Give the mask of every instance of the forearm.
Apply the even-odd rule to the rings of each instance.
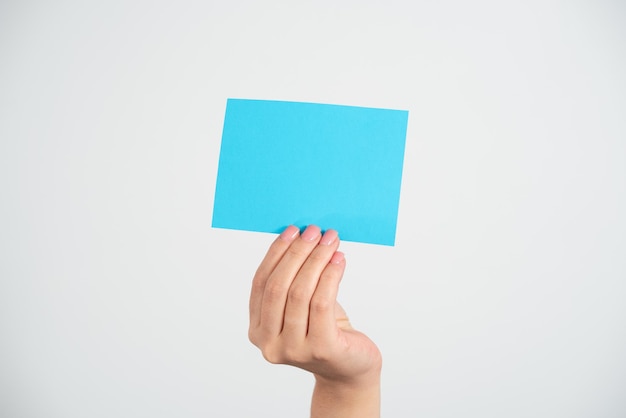
[[[378,371],[363,382],[356,382],[352,384],[329,382],[322,378],[316,377],[316,382],[313,394],[311,409],[311,418],[380,418],[380,372]]]

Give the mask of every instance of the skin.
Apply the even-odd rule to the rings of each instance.
[[[271,245],[253,279],[250,301],[250,317],[249,340],[260,349],[265,359],[272,363],[292,365],[310,372],[316,377],[311,407],[311,418],[380,418],[380,378],[382,359],[380,352],[376,346],[366,335],[353,329],[343,309],[337,302],[338,288],[346,266],[345,255],[338,250],[340,240],[336,231],[328,230],[322,235],[319,227],[311,225],[301,234],[296,226],[288,226]]]

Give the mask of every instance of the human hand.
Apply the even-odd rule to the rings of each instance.
[[[314,373],[316,384],[312,408],[315,417],[316,408],[320,415],[332,412],[340,414],[334,416],[377,416],[377,413],[364,412],[364,405],[370,411],[379,408],[379,387],[382,358],[379,350],[368,337],[352,328],[344,311],[336,300],[339,286],[345,267],[344,253],[338,252],[339,240],[336,230],[328,230],[322,235],[318,226],[310,226],[300,235],[296,227],[290,226],[273,242],[254,276],[250,300],[250,319],[249,338],[252,343],[261,349],[264,357],[271,363],[292,365]],[[335,408],[345,406],[340,412]]]

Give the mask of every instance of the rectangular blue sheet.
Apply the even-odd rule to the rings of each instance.
[[[323,229],[336,229],[343,240],[394,246],[396,229],[408,115],[408,111],[322,104],[262,100],[228,99],[223,130],[214,203],[212,227],[278,233],[291,224],[301,227],[314,223]]]

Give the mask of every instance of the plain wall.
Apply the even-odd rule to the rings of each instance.
[[[138,417],[307,417],[313,379],[301,370],[267,364],[247,339],[247,301],[251,277],[273,235],[212,229],[210,223],[225,103],[228,97],[303,101],[410,110],[396,247],[342,243],[348,264],[340,296],[354,324],[376,341],[384,354],[383,415],[387,417],[569,417],[626,417],[626,6],[619,1],[310,1],[155,1],[67,1],[2,1],[0,9],[0,416],[9,418]]]

